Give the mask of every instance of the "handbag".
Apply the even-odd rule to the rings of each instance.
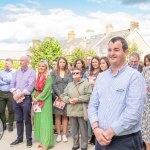
[[[88,109],[87,111],[88,107],[88,104],[87,103],[83,103],[82,105],[83,109],[84,120],[87,121],[88,121]],[[77,87],[77,85],[75,85],[76,88],[78,92],[79,96],[81,95]]]
[[[66,103],[62,101],[62,98],[58,97],[57,97],[54,102],[53,105],[53,106],[62,110],[63,110],[66,104]]]

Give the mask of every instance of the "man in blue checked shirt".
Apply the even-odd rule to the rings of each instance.
[[[5,109],[7,104],[9,117],[8,120],[8,131],[13,131],[14,112],[13,110],[12,103],[13,97],[11,92],[10,91],[10,85],[12,78],[13,75],[15,71],[12,67],[13,63],[12,59],[9,58],[5,60],[5,69],[1,71],[0,72],[0,116],[2,119],[4,125],[4,129],[6,129],[6,124]]]
[[[88,109],[89,119],[92,126],[93,131],[96,137],[95,150],[141,150],[143,147],[141,134],[140,130],[142,113],[143,113],[143,109],[146,96],[146,90],[145,81],[141,74],[136,70],[128,66],[125,60],[128,53],[128,46],[126,41],[121,37],[114,37],[109,41],[108,46],[108,57],[111,65],[109,69],[104,72],[100,73],[97,79],[90,101]]]

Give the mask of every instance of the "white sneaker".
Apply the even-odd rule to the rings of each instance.
[[[56,142],[61,142],[61,135],[57,135]]]
[[[62,136],[63,142],[68,142],[68,140],[66,136],[67,135],[64,135]]]

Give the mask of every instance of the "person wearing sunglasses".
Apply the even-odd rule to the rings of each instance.
[[[76,150],[79,149],[80,145],[79,144],[79,131],[80,129],[81,137],[81,150],[87,150],[88,142],[88,134],[87,123],[84,119],[84,110],[83,105],[84,103],[88,104],[92,90],[92,88],[88,81],[87,80],[82,78],[82,73],[80,69],[78,68],[74,68],[72,72],[74,81],[69,83],[65,89],[63,96],[63,100],[67,105],[67,116],[69,116],[71,127],[72,128],[73,144],[72,150]]]
[[[74,64],[74,68],[77,68],[81,70],[82,78],[87,78],[85,66],[85,62],[81,59],[76,59],[78,60],[75,60]]]

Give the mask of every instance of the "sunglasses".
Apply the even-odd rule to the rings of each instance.
[[[81,73],[79,72],[74,72],[73,75],[77,75]]]

